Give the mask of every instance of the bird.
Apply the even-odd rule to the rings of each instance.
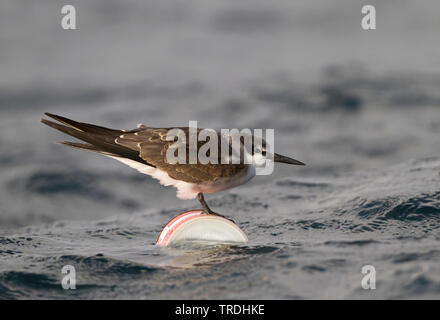
[[[238,161],[233,162],[230,158],[214,163],[202,163],[198,161],[194,163],[171,163],[167,159],[167,152],[176,141],[175,137],[172,141],[167,136],[173,128],[159,128],[151,127],[138,123],[137,128],[130,130],[124,130],[112,129],[92,124],[80,122],[61,116],[46,112],[45,115],[57,121],[56,122],[42,118],[42,123],[82,141],[78,142],[64,141],[57,143],[82,150],[91,151],[114,159],[158,180],[163,186],[174,186],[177,190],[176,196],[180,199],[198,199],[203,208],[204,213],[224,217],[224,216],[210,209],[203,195],[218,192],[244,184],[253,178],[256,174],[256,170],[263,160],[270,159],[275,162],[305,166],[303,162],[269,151],[269,146],[263,138],[259,140],[252,134],[250,148],[245,145],[243,136],[239,136],[240,140],[238,152],[240,157]],[[216,132],[219,139],[231,141],[233,135],[229,136]],[[190,127],[178,127],[188,137],[190,131]],[[186,156],[190,151],[189,142],[185,139],[183,143],[186,150]],[[201,149],[201,141],[196,143],[196,149]],[[249,161],[244,161],[245,157],[249,157]],[[234,152],[229,145],[229,152]],[[198,133],[204,129],[197,129]]]

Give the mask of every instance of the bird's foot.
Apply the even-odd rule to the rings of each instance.
[[[218,216],[226,219],[230,221],[235,224],[235,221],[225,216],[215,212],[211,210],[203,209],[203,210],[206,214]]]

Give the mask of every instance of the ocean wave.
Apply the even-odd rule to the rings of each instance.
[[[423,194],[405,199],[401,197],[390,198],[368,201],[358,208],[357,215],[362,218],[377,218],[379,217],[385,220],[414,221],[420,221],[429,219],[433,219],[440,222],[440,192],[430,194]]]

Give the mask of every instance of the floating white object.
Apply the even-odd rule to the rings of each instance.
[[[164,227],[157,240],[156,245],[165,246],[184,241],[203,241],[214,242],[237,243],[245,243],[249,241],[246,235],[238,226],[228,219],[218,216],[206,214],[201,210],[191,210],[180,214],[175,217]]]

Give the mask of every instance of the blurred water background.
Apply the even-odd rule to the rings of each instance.
[[[136,299],[319,298],[440,298],[440,59],[438,1],[348,1],[205,1],[75,0],[68,3],[45,0],[2,0],[0,10],[0,298],[132,298]],[[257,177],[245,186],[206,197],[213,209],[233,218],[251,239],[248,246],[218,246],[201,250],[161,250],[153,245],[163,225],[178,212],[199,207],[198,202],[177,200],[174,189],[160,186],[157,182],[113,160],[53,144],[67,137],[38,123],[45,111],[109,127],[130,129],[140,122],[150,126],[184,126],[195,119],[202,128],[274,128],[276,151],[308,163],[306,168],[277,165],[273,175]],[[361,30],[361,6],[372,3],[377,9],[377,31]],[[61,29],[61,6],[72,3],[77,9],[77,31]],[[63,290],[60,285],[62,265],[73,264],[77,270],[77,290]],[[376,266],[377,290],[363,290],[361,267],[368,264]]]

